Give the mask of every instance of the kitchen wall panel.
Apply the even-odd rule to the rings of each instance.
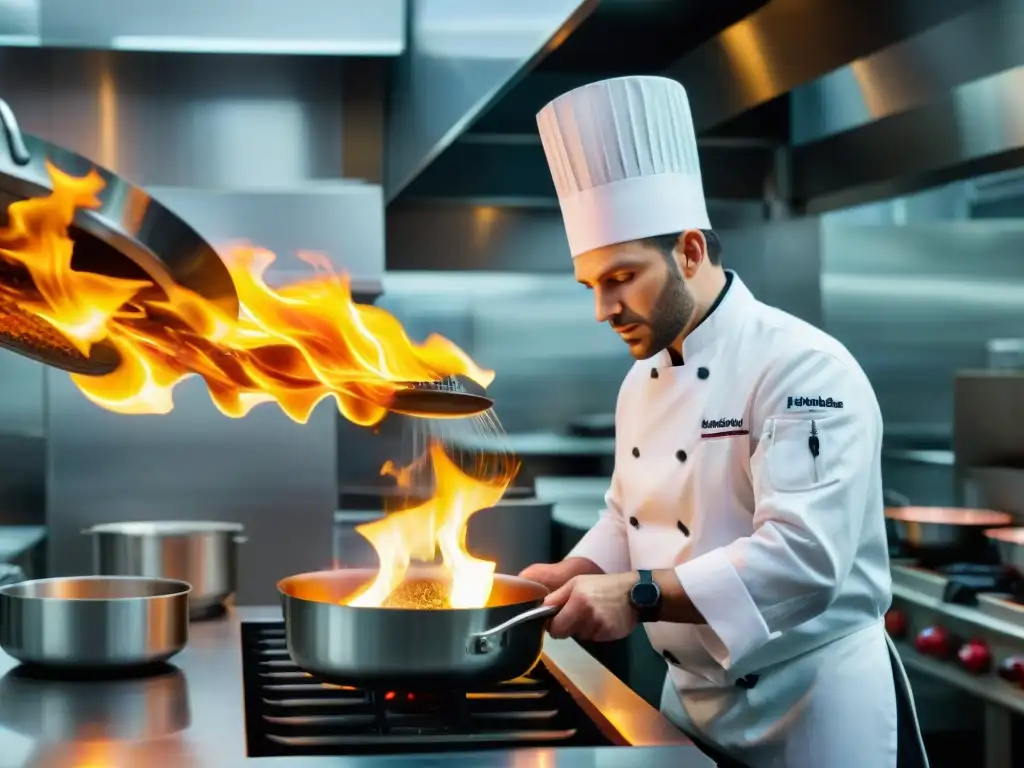
[[[6,350],[0,350],[0,525],[28,525],[41,524],[44,518],[43,509],[44,485],[43,470],[45,454],[44,429],[43,365]]]
[[[224,520],[244,523],[248,540],[240,549],[239,604],[271,604],[277,600],[275,580],[298,572],[330,567],[332,515],[337,500],[335,412],[331,403],[321,403],[305,425],[293,423],[274,405],[259,405],[244,419],[229,419],[216,411],[200,378],[187,379],[174,391],[175,407],[170,414],[126,416],[106,411],[89,402],[62,371],[46,370],[47,422],[46,504],[49,527],[48,560],[53,575],[71,575],[91,572],[91,542],[79,532],[92,524],[137,520]]]
[[[0,48],[0,96],[12,106],[23,130],[78,152],[141,185],[175,185],[238,188],[289,185],[309,180],[339,177],[342,173],[342,59],[322,57],[141,53]]]

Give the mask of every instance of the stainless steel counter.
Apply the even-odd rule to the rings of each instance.
[[[534,766],[565,768],[707,768],[715,765],[669,723],[572,641],[546,640],[545,663],[588,712],[594,713],[635,748],[612,747],[589,749],[523,749],[498,752],[399,756],[248,758],[246,754],[239,621],[281,621],[279,608],[238,608],[222,620],[192,624],[190,644],[174,661],[174,668],[159,676],[108,682],[75,682],[31,679],[17,669],[14,660],[0,652],[0,765],[13,768],[102,765],[106,768],[230,768],[248,763],[257,766],[301,766],[305,768],[375,768],[382,765],[401,766]]]

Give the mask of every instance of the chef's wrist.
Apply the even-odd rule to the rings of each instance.
[[[659,620],[664,622],[686,624],[706,624],[706,620],[687,595],[673,569],[661,569],[653,571],[652,575],[661,592],[661,599],[659,609]]]

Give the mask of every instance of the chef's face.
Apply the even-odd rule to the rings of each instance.
[[[640,240],[594,250],[577,256],[573,261],[576,279],[594,292],[595,315],[598,322],[607,322],[628,346],[635,359],[647,359],[667,348],[681,335],[694,312],[695,300],[687,284],[688,268],[684,254],[679,253],[689,239],[689,232],[683,235],[675,252],[668,254]],[[703,237],[697,232],[700,242],[703,247]]]

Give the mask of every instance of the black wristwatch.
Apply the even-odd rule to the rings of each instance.
[[[638,570],[639,579],[630,590],[629,597],[630,602],[639,614],[639,622],[644,623],[657,622],[660,611],[662,597],[660,588],[654,580],[650,570]]]

